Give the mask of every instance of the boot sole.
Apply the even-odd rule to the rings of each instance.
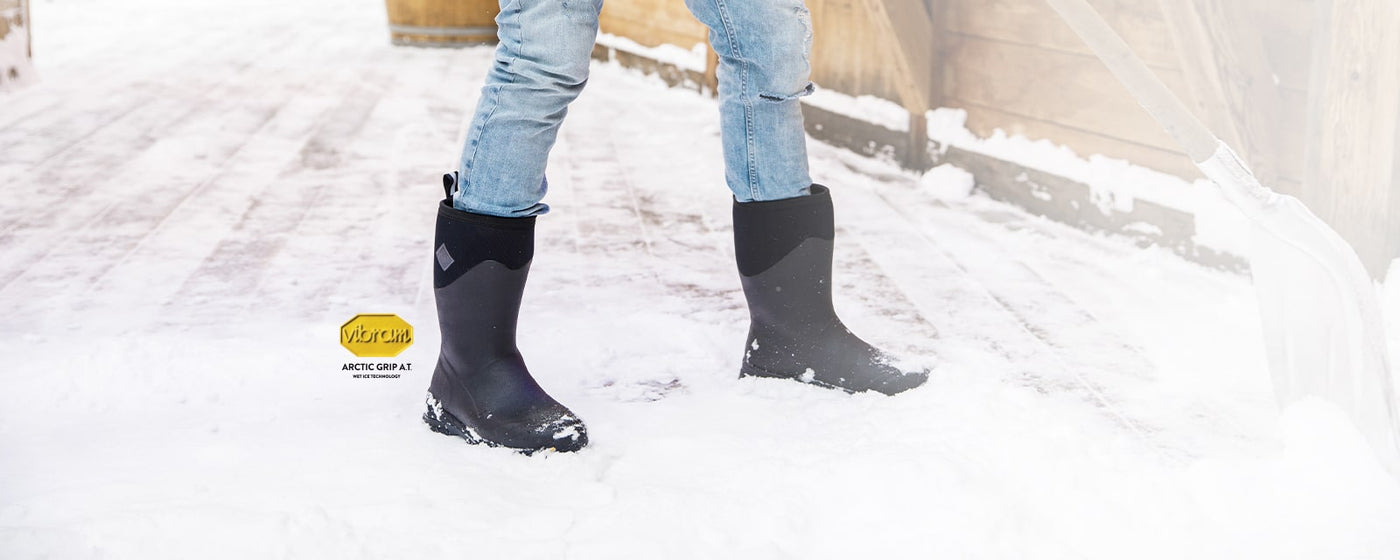
[[[428,405],[422,418],[432,431],[445,435],[457,437],[473,445],[483,445],[493,448],[504,448],[528,456],[544,451],[560,451],[554,447],[530,448],[513,448],[485,439],[449,412],[445,410],[441,412],[441,419],[436,415],[432,406]],[[578,451],[575,449],[567,451]]]
[[[752,377],[791,380],[800,383],[833,390],[839,390],[849,394],[854,394],[872,392],[884,394],[888,396],[892,394],[883,392],[873,388],[869,388],[861,390],[856,390],[815,379],[805,379],[800,375],[795,376],[791,375],[776,374],[749,364],[742,363],[739,378]],[[917,387],[923,384],[922,380],[918,385],[907,387],[893,394],[898,394]]]
[[[443,410],[441,419],[434,412],[433,406],[428,405],[422,418],[432,431],[446,435],[458,437],[473,445],[485,445],[489,447],[500,447],[500,445],[480,437],[475,431],[468,427],[449,412]]]
[[[814,378],[810,380],[804,380],[801,375],[787,375],[770,372],[747,363],[741,363],[740,378],[749,377],[792,380],[803,384],[810,385],[827,389],[840,390],[850,394],[854,394],[858,392],[847,388],[823,382]]]

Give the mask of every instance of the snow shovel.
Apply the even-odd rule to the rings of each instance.
[[[1297,199],[1265,188],[1233,151],[1206,128],[1158,78],[1085,0],[1047,0],[1138,101],[1184,150],[1196,165],[1252,223],[1251,272],[1260,310],[1269,368],[1280,407],[1312,395],[1334,403],[1349,415],[1390,473],[1400,479],[1400,400],[1388,366],[1385,338],[1376,289],[1354,249]]]

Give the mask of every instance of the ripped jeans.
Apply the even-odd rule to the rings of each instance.
[[[588,80],[590,56],[598,32],[598,17],[604,0],[500,0],[502,10],[497,19],[499,44],[466,139],[459,167],[459,189],[454,196],[454,206],[463,211],[505,217],[523,217],[546,213],[549,207],[541,202],[547,192],[546,163],[569,104],[579,95]],[[728,185],[739,202],[775,200],[807,195],[811,186],[799,97],[810,93],[811,21],[803,0],[685,0],[690,11],[710,29],[709,40],[719,56],[718,78],[722,144]]]

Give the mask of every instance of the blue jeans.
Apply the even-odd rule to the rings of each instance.
[[[547,191],[545,165],[568,107],[586,85],[602,0],[500,0],[502,11],[497,18],[499,43],[466,140],[459,167],[460,187],[453,200],[459,210],[504,217],[523,217],[546,213],[549,207],[541,202]],[[690,11],[710,29],[710,41],[719,56],[719,99],[726,182],[739,202],[775,200],[807,195],[811,186],[799,98],[811,92],[810,74],[811,22],[803,0],[685,0]]]

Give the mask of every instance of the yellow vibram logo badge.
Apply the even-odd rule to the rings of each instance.
[[[359,314],[340,327],[340,344],[358,357],[394,357],[413,344],[413,327],[404,320],[393,314]]]

